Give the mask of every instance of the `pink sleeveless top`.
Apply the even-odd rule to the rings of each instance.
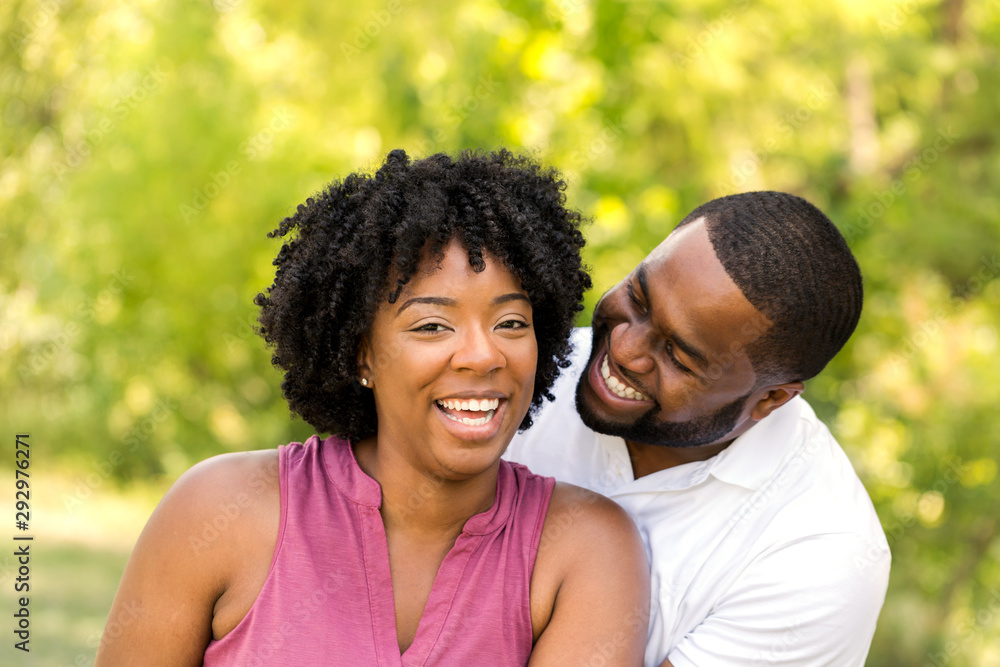
[[[379,484],[359,468],[348,442],[332,437],[321,442],[315,435],[304,444],[294,443],[279,448],[280,522],[276,547],[266,582],[248,614],[228,635],[208,645],[203,664],[246,667],[289,664],[298,667],[322,665],[405,667],[429,665],[526,665],[532,646],[529,585],[554,479],[534,475],[520,464],[501,461],[494,504],[490,509],[469,519],[439,568],[412,645],[401,655],[397,643],[393,594],[386,537],[380,513],[381,491]],[[419,491],[414,496],[415,511],[419,511]]]

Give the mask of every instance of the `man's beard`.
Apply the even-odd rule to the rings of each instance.
[[[680,448],[701,446],[717,442],[733,431],[752,392],[745,395],[722,407],[713,413],[684,422],[656,422],[658,408],[656,404],[634,422],[628,423],[617,422],[600,417],[585,404],[583,396],[584,383],[588,382],[590,364],[594,363],[594,351],[578,383],[576,393],[576,408],[584,424],[596,432],[621,438],[636,443]]]

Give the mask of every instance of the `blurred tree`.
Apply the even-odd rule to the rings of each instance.
[[[0,7],[0,387],[0,423],[5,433],[26,429],[81,480],[62,500],[71,509],[91,484],[155,475],[173,478],[197,460],[220,451],[267,447],[309,435],[309,426],[289,419],[267,351],[254,333],[253,296],[270,283],[277,244],[264,237],[296,205],[333,178],[376,165],[395,146],[419,155],[471,147],[528,149],[565,172],[570,202],[592,216],[587,255],[596,276],[591,305],[695,206],[723,193],[766,188],[800,193],[830,213],[852,245],[866,275],[867,305],[858,333],[806,394],[839,436],[871,493],[895,554],[890,592],[869,662],[874,665],[1000,664],[1000,543],[991,509],[1000,503],[995,456],[1000,298],[997,209],[1000,6],[951,0],[810,3],[677,1],[479,0],[431,8],[400,0],[348,3],[197,2],[16,0]]]

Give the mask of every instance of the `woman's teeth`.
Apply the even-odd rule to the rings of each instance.
[[[602,361],[601,372],[606,385],[615,395],[625,399],[639,401],[646,400],[646,397],[611,374],[606,355]]]
[[[467,400],[463,399],[443,399],[436,402],[443,407],[449,409],[471,411],[481,411],[485,412],[497,409],[499,405],[499,399],[484,399],[480,400],[474,399]]]
[[[463,399],[445,399],[436,401],[439,406],[443,408],[442,412],[450,419],[471,426],[478,426],[486,424],[492,419],[499,404],[499,399],[471,399],[467,400]],[[485,416],[473,419],[452,414],[447,410],[457,410],[475,412],[486,412]]]

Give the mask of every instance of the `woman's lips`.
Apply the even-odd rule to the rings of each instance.
[[[507,399],[485,398],[483,399],[440,399],[435,401],[435,405],[447,430],[457,437],[462,439],[475,441],[488,439],[496,435],[500,431],[508,402]],[[476,400],[478,404],[475,410],[471,404],[472,400]]]
[[[436,404],[449,419],[471,426],[482,426],[491,421],[495,414],[500,402],[499,398],[467,399],[449,399],[437,399]]]

